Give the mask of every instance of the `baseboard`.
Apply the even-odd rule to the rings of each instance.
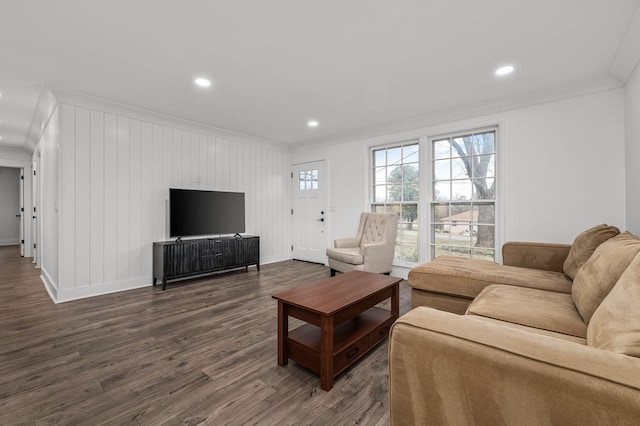
[[[18,239],[0,239],[0,246],[9,246],[18,245],[20,244],[20,240]]]
[[[92,297],[151,286],[153,278],[152,275],[138,277],[133,279],[110,282],[87,286],[78,287],[70,289],[60,289],[54,282],[43,268],[41,278],[52,300],[56,303],[60,303]],[[289,260],[280,256],[273,256],[260,259],[261,265],[279,262]]]
[[[57,298],[56,303],[60,303],[97,296],[135,289],[146,287],[150,287],[152,284],[152,275],[140,277],[132,279],[111,282],[103,283],[95,285],[79,287],[70,289],[59,289],[57,293]]]
[[[57,286],[48,273],[45,268],[41,268],[41,273],[40,277],[44,285],[47,292],[54,303],[58,303],[57,298],[58,298],[57,291]]]
[[[290,260],[290,257],[285,257],[278,255],[273,255],[275,256],[261,257],[260,262],[261,266],[262,265],[279,262],[283,261]]]
[[[393,265],[392,270],[390,275],[396,277],[402,278],[406,280],[407,278],[408,280],[408,274],[411,269],[411,267],[401,266],[394,266]]]

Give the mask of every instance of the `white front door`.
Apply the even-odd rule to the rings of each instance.
[[[293,240],[292,255],[294,259],[325,264],[326,260],[325,250],[327,246],[326,235],[326,221],[327,215],[325,203],[326,182],[325,177],[325,161],[319,161],[294,165],[292,179],[293,207],[292,211],[293,219]]]

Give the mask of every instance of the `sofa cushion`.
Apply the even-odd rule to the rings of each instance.
[[[326,254],[329,258],[337,260],[346,263],[356,265],[360,265],[364,263],[364,260],[359,247],[351,247],[347,248],[326,248]]]
[[[431,261],[413,268],[409,273],[408,280],[412,288],[427,291],[473,298],[479,294],[486,286],[493,284],[502,284],[537,288],[566,293],[571,293],[571,281],[564,273],[501,265],[491,261],[447,256],[441,256]]]
[[[611,290],[622,274],[640,250],[640,239],[628,232],[624,232],[604,242],[596,249],[591,257],[580,269],[577,273],[573,283],[572,292],[573,300],[584,321],[588,324],[593,314],[603,300]]]
[[[586,337],[578,337],[571,335],[547,330],[499,320],[492,318],[470,314],[469,315],[473,318],[497,325],[526,331],[532,333],[553,337],[586,346],[587,342]]]
[[[605,298],[593,315],[589,324],[587,332],[587,344],[599,348],[640,358],[640,253],[634,259],[622,275],[611,291]]]
[[[499,285],[492,285],[485,288],[470,305],[467,311],[467,315],[476,315],[520,325],[582,338],[586,338],[587,327],[574,305],[570,294],[561,293],[522,287]]]
[[[586,230],[579,234],[575,239],[572,245],[569,253],[563,264],[563,272],[573,280],[577,272],[580,268],[592,255],[597,247],[604,242],[620,233],[617,227],[601,224]]]

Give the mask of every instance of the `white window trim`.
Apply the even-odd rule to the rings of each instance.
[[[422,184],[424,171],[423,156],[423,146],[421,137],[416,137],[394,141],[390,141],[386,143],[373,145],[368,146],[366,150],[368,159],[367,164],[367,179],[365,179],[367,194],[367,199],[366,211],[371,211],[372,205],[376,204],[375,201],[375,195],[372,190],[375,184],[375,179],[372,172],[374,168],[373,151],[386,148],[392,148],[400,146],[418,144],[419,168],[418,183],[420,194],[417,204],[418,218],[418,224],[421,225],[421,201],[423,197],[422,192],[423,186]],[[421,242],[423,237],[424,239],[422,228],[419,228],[417,239],[418,258],[418,262],[407,262],[394,259],[392,266],[402,268],[410,269],[422,263],[421,259],[422,257],[421,252],[423,251]]]
[[[504,214],[503,191],[505,177],[503,171],[504,148],[504,123],[500,122],[470,128],[450,129],[445,132],[426,136],[420,138],[420,184],[421,202],[418,207],[419,227],[418,241],[423,241],[419,249],[419,264],[431,261],[431,253],[432,241],[429,227],[431,214],[430,207],[433,197],[433,189],[431,183],[433,172],[433,153],[431,147],[434,140],[436,140],[468,133],[481,133],[485,131],[495,131],[495,164],[496,172],[495,215],[495,261],[502,264],[502,246],[504,242]]]

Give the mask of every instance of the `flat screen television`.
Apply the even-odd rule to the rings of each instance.
[[[169,205],[170,227],[170,237],[210,236],[245,233],[245,194],[236,192],[208,191],[170,188]]]

